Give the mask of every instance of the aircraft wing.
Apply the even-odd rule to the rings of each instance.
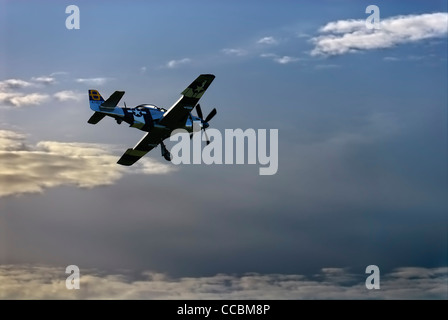
[[[191,110],[195,107],[204,93],[213,81],[215,76],[211,74],[202,74],[197,78],[181,93],[182,97],[165,113],[163,117],[160,121],[160,124],[173,129],[184,126],[187,119]]]
[[[147,153],[157,146],[161,142],[162,136],[156,132],[148,133],[140,140],[134,148],[129,148],[116,163],[127,166],[130,166],[136,162]]]

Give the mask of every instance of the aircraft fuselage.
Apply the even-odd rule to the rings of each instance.
[[[121,107],[117,107],[112,110],[97,110],[116,119],[117,123],[126,122],[132,127],[139,129],[146,132],[149,132],[154,129],[166,130],[168,137],[172,130],[158,123],[167,110],[148,104],[144,104],[133,108]],[[202,127],[201,119],[192,115],[186,118],[184,126],[179,128],[189,131],[187,132],[193,132],[193,122],[199,126],[198,128]]]

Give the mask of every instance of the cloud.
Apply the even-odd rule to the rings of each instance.
[[[19,79],[9,79],[0,81],[0,103],[9,106],[19,107],[35,105],[39,105],[50,100],[51,95],[45,93],[31,92],[32,93],[19,92],[23,89],[33,87],[37,87],[42,84],[47,85],[56,84],[56,79],[52,76],[42,76],[40,77],[32,77],[30,82]],[[69,90],[56,92],[53,96],[59,101],[78,100],[82,98],[80,94]],[[101,83],[106,78],[98,78],[96,79],[78,79],[78,82],[89,82],[88,80],[92,81],[92,83]]]
[[[247,51],[243,49],[227,48],[223,49],[222,48],[222,52],[227,55],[242,56],[247,55]]]
[[[154,161],[154,160],[146,158],[142,158],[138,163],[135,173],[140,174],[138,173],[145,174],[167,174],[172,172],[176,170],[173,166]]]
[[[26,150],[27,150],[27,147],[24,141],[24,136],[21,134],[12,131],[4,130],[0,130],[0,147],[2,151]]]
[[[48,100],[50,96],[46,94],[36,93],[25,94],[16,92],[0,92],[0,102],[10,106],[20,107],[24,106],[33,105],[38,105]]]
[[[0,130],[0,183],[0,197],[30,193],[41,193],[47,188],[52,188],[64,185],[68,185],[83,188],[91,188],[104,185],[111,185],[121,178],[125,172],[145,174],[166,174],[175,170],[174,166],[161,164],[146,158],[132,169],[125,171],[124,167],[116,165],[117,157],[110,153],[110,147],[105,145],[73,142],[42,141],[33,146],[27,143],[24,135],[8,130]]]
[[[274,62],[275,61],[281,64],[287,64],[293,62],[299,61],[300,59],[296,57],[287,56],[284,56],[280,57],[274,58]]]
[[[87,270],[80,268],[80,290],[70,290],[66,289],[66,280],[69,275],[65,273],[65,267],[61,268],[45,266],[13,265],[2,265],[0,269],[0,299],[25,299],[30,300],[43,299],[108,299],[127,300],[131,299],[176,300],[205,300],[209,299],[220,300],[263,300],[318,299],[436,299],[447,300],[446,284],[448,268],[402,268],[380,275],[380,289],[368,290],[365,285],[367,274],[353,274],[341,268],[323,268],[320,273],[310,276],[295,274],[267,274],[249,273],[240,275],[220,274],[204,277],[188,277],[172,278],[165,274],[151,271],[142,272],[138,279],[126,273],[109,274],[96,270]]]
[[[277,44],[278,42],[275,38],[271,36],[267,36],[262,38],[257,41],[258,44],[265,44],[270,45]]]
[[[280,56],[276,54],[270,53],[263,53],[265,54],[261,54],[260,57],[265,58],[272,58],[273,61],[280,64],[286,64],[299,61],[301,59],[297,57],[285,56]]]
[[[55,93],[53,96],[59,101],[63,102],[72,100],[73,101],[79,101],[83,98],[83,94],[69,90],[63,90],[65,91],[60,91]]]
[[[33,86],[33,83],[28,82],[20,79],[8,79],[6,80],[0,81],[0,90],[2,91],[15,89],[19,89],[28,87]]]
[[[179,66],[180,65],[186,64],[191,62],[191,59],[187,58],[182,58],[184,59],[176,60],[170,60],[166,65],[167,68],[174,68]]]
[[[32,79],[31,80],[38,83],[46,85],[50,85],[56,83],[56,81],[54,77],[48,76],[42,76],[40,77],[32,77]]]
[[[364,50],[369,50],[387,48],[393,47],[400,44],[410,43],[432,38],[446,37],[447,31],[448,13],[439,12],[428,14],[400,16],[396,16],[381,20],[379,29],[369,29],[366,27],[365,20],[342,20],[328,23],[318,31],[325,34],[311,39],[315,46],[311,53],[312,56],[324,56],[337,55]]]
[[[17,91],[17,90],[35,86],[33,83],[19,79],[8,79],[6,80],[0,81],[0,104],[4,104],[8,106],[22,107],[28,105],[37,105],[42,103],[48,100],[49,96],[50,95],[38,93],[22,93]]]
[[[98,77],[96,78],[79,78],[75,80],[76,82],[88,85],[93,85],[91,86],[99,85],[103,85],[109,81],[113,79],[105,77]]]

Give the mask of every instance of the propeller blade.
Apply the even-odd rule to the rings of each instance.
[[[205,119],[205,122],[209,122],[217,113],[217,110],[214,108],[207,116]]]
[[[202,119],[203,119],[203,116],[202,111],[200,105],[201,104],[197,104],[196,106],[196,110],[199,118]]]

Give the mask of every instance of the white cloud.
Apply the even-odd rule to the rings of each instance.
[[[262,38],[257,41],[258,44],[265,44],[270,45],[277,44],[278,42],[275,38],[271,36],[267,36]]]
[[[300,59],[296,57],[287,56],[284,56],[280,57],[274,58],[274,62],[275,61],[281,64],[287,64],[293,62],[299,61]]]
[[[60,91],[55,93],[53,96],[59,101],[63,102],[72,100],[73,101],[80,101],[83,97],[84,95],[78,92],[76,92],[69,90],[63,90],[65,91]]]
[[[286,64],[299,61],[301,59],[297,57],[285,56],[280,56],[276,54],[270,53],[263,53],[265,54],[261,54],[260,57],[265,58],[272,58],[273,61],[280,64]]]
[[[221,50],[223,51],[222,52],[227,55],[242,56],[247,55],[247,51],[243,49],[230,48],[226,48]]]
[[[5,151],[23,150],[27,150],[26,143],[25,145],[24,139],[24,135],[17,133],[13,131],[5,130],[0,130],[0,150]]]
[[[49,96],[46,94],[34,93],[30,93],[32,94],[18,95],[16,96],[11,98],[10,101],[14,106],[18,106],[19,107],[27,105],[38,105],[48,100]]]
[[[0,187],[0,197],[4,196],[17,195],[28,193],[41,193],[47,188],[52,188],[64,185],[69,185],[84,188],[91,188],[103,185],[109,185],[120,179],[125,172],[145,174],[164,174],[177,170],[173,165],[163,164],[147,159],[126,170],[121,166],[116,164],[118,157],[110,153],[110,147],[105,145],[71,142],[42,141],[33,146],[27,143],[24,136],[15,132],[6,130],[0,130]]]
[[[172,165],[168,165],[163,163],[157,162],[151,159],[146,158],[142,158],[138,163],[136,167],[136,172],[134,173],[140,174],[138,173],[145,174],[167,174],[172,172],[176,170]]]
[[[365,20],[342,20],[334,22],[330,22],[318,31],[326,34],[310,39],[316,45],[310,54],[314,56],[323,55],[337,55],[364,50],[368,50],[385,48],[389,48],[399,44],[409,43],[431,38],[446,37],[447,33],[448,13],[439,12],[428,14],[400,16],[382,19],[380,23],[380,29],[368,29],[365,24]]]
[[[341,20],[334,22],[330,22],[325,25],[325,26],[320,28],[319,31],[323,33],[327,32],[338,33],[338,34],[349,33],[360,30],[361,29],[367,29],[366,27],[365,20],[358,20],[350,19],[348,20]]]
[[[56,81],[54,77],[48,76],[42,76],[40,77],[32,77],[32,79],[31,80],[38,83],[46,85],[50,85],[56,83]]]
[[[38,105],[48,100],[50,95],[45,94],[35,93],[25,94],[14,92],[0,92],[0,102],[10,106],[20,107],[24,106],[33,105]]]
[[[68,290],[65,283],[68,276],[65,272],[65,267],[32,266],[24,265],[2,265],[0,269],[0,299],[25,299],[29,300],[46,299],[108,299],[127,300],[131,299],[176,300],[201,300],[212,299],[245,300],[336,299],[348,300],[359,299],[430,299],[447,300],[446,284],[448,268],[400,268],[389,273],[381,274],[379,290],[368,290],[365,286],[366,274],[354,274],[340,268],[325,268],[318,274],[311,276],[296,274],[263,274],[251,273],[239,275],[221,274],[204,277],[187,277],[173,278],[163,273],[144,271],[138,280],[126,273],[116,274],[106,274],[97,270],[80,269],[80,290]]]
[[[6,80],[0,81],[0,90],[5,91],[3,90],[19,89],[28,87],[33,86],[33,83],[28,82],[20,79],[8,79]]]
[[[8,79],[6,80],[0,81],[0,104],[4,104],[8,106],[12,106],[19,107],[30,105],[37,105],[42,103],[48,100],[49,95],[40,93],[21,93],[16,90],[37,86],[33,83],[29,82],[19,79]]]
[[[176,60],[170,60],[166,65],[167,68],[174,68],[179,66],[180,65],[186,64],[191,62],[191,59],[187,58],[182,58],[184,59]]]
[[[76,79],[76,82],[88,85],[93,85],[91,86],[98,85],[103,85],[109,81],[113,79],[105,77],[98,77],[96,78],[80,78]]]

